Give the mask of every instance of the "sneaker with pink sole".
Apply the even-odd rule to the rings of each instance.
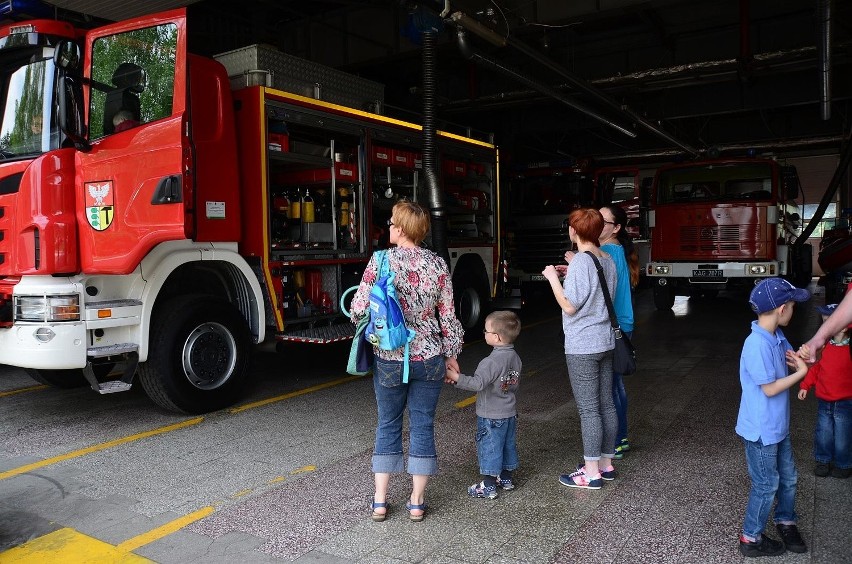
[[[570,474],[560,475],[559,482],[563,485],[569,487],[589,489],[601,489],[603,482],[603,480],[600,474],[593,476],[588,476],[584,470],[579,470]]]

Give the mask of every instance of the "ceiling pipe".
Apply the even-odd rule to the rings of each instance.
[[[831,14],[832,10],[832,4],[831,0],[819,0],[817,5],[819,21],[819,63],[820,85],[820,107],[821,119],[827,122],[831,117],[831,64],[832,18]]]
[[[457,29],[457,40],[461,54],[467,59],[508,76],[543,94],[563,103],[616,130],[632,138],[636,138],[636,133],[617,124],[595,112],[590,108],[581,103],[566,97],[552,88],[535,81],[519,72],[502,65],[473,51],[467,43],[464,29],[460,25]]]
[[[815,137],[799,139],[787,139],[767,141],[757,141],[750,143],[743,143],[714,145],[713,149],[721,153],[742,152],[750,150],[759,151],[779,151],[821,146],[837,146],[847,141],[847,137],[842,135]],[[607,154],[594,156],[597,162],[633,162],[647,160],[670,160],[682,155],[681,151],[670,149],[662,149],[638,152]],[[701,155],[707,154],[709,150],[703,149],[699,151]]]
[[[542,55],[531,47],[511,37],[505,37],[505,43],[555,72],[567,80],[571,86],[592,97],[617,111],[624,113],[633,121],[692,155],[697,155],[698,151],[689,144],[678,139],[661,128],[637,114],[630,109],[575,75],[551,59]]]

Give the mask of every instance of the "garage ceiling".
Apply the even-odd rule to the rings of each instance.
[[[490,0],[401,2],[394,0],[340,0],[336,1],[244,0],[237,5],[228,0],[115,2],[107,0],[54,0],[53,5],[107,19],[117,19],[189,4],[193,49],[209,55],[254,43],[269,43],[289,53],[385,83],[386,113],[419,112],[422,70],[419,26],[438,27],[438,69],[439,119],[494,132],[497,142],[514,161],[552,160],[589,155],[604,158],[665,160],[681,154],[716,152],[741,153],[750,148],[781,155],[835,154],[850,131],[852,90],[852,2],[800,0]],[[448,16],[462,12],[468,29],[487,29],[479,34],[466,31],[467,56],[460,50],[456,27],[436,15],[449,6]],[[829,57],[821,57],[821,46],[829,43]]]

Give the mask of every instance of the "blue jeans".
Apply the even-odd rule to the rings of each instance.
[[[814,457],[816,462],[827,464],[833,461],[836,468],[844,469],[852,467],[852,400],[841,400],[832,402],[819,400],[817,418],[814,437]]]
[[[774,523],[796,523],[797,517],[794,509],[797,479],[797,473],[794,462],[790,438],[788,434],[780,443],[765,446],[760,439],[754,442],[743,439],[751,484],[751,488],[743,526],[743,535],[758,540],[763,531],[774,501],[778,499],[774,514]]]
[[[615,445],[619,446],[622,440],[627,439],[627,416],[628,402],[622,374],[615,372],[613,374],[613,386],[612,395],[618,419],[618,427]],[[623,332],[631,339],[633,335],[633,331]]]
[[[480,470],[480,474],[490,476],[500,476],[502,470],[514,471],[518,466],[518,457],[516,445],[517,416],[507,418],[499,419],[492,419],[477,417],[477,432],[475,437]]]
[[[402,384],[402,361],[388,361],[376,357],[374,383],[378,412],[378,420],[372,465],[374,473],[397,473],[403,471],[403,450],[402,441],[403,415],[407,406],[409,414],[409,440],[408,473],[414,475],[433,475],[437,473],[437,459],[434,435],[434,417],[446,370],[444,358],[438,356],[422,361],[410,361],[409,384]]]

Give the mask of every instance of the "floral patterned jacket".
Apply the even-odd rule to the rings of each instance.
[[[464,330],[455,314],[452,283],[446,263],[436,253],[424,248],[407,248],[395,247],[387,250],[390,269],[396,273],[395,284],[399,301],[408,327],[417,333],[409,348],[409,359],[414,360],[425,360],[436,356],[457,357],[462,349]],[[377,277],[376,258],[373,254],[366,267],[360,285],[353,298],[350,309],[354,323],[368,314],[370,291]],[[404,354],[403,349],[388,351],[374,347],[375,354],[385,360],[403,360]],[[438,317],[434,316],[437,308]]]

